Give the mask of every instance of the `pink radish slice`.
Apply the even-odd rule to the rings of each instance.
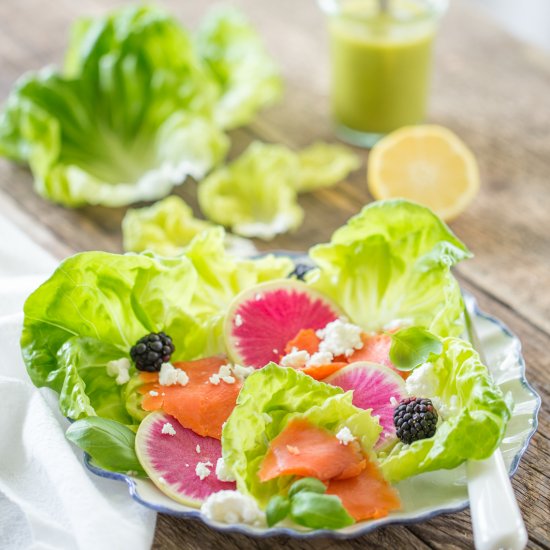
[[[226,319],[224,330],[228,352],[233,361],[242,365],[260,368],[272,361],[278,362],[287,343],[294,338],[301,329],[321,329],[331,322],[342,316],[342,312],[330,300],[299,281],[281,280],[261,284],[245,291],[235,298],[229,309]]]
[[[392,402],[394,398],[397,402],[408,396],[404,380],[388,366],[363,361],[352,363],[322,381],[340,387],[346,391],[353,390],[353,405],[363,409],[372,409],[372,416],[378,416],[382,431],[376,446],[380,447],[388,444],[397,436],[393,420],[393,413],[395,406]]]
[[[235,483],[219,481],[215,472],[217,460],[221,457],[221,444],[219,440],[209,437],[203,437],[184,427],[173,417],[161,412],[152,412],[141,422],[136,437],[136,452],[142,466],[153,482],[163,493],[175,500],[191,507],[199,507],[210,494],[223,490],[235,490]],[[206,467],[211,471],[202,481],[195,471],[199,462],[212,464]],[[163,433],[163,428],[168,422],[176,434]]]

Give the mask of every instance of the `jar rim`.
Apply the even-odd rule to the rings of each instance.
[[[435,18],[441,18],[448,9],[449,0],[407,0],[416,4],[425,6],[426,10],[421,16],[404,19],[403,22],[411,21],[415,21],[421,18],[424,19],[426,14],[430,14]],[[316,0],[321,10],[328,16],[336,16],[344,14],[343,6],[350,1],[354,3],[359,3],[358,0],[336,0]],[[376,4],[378,0],[364,0],[365,3]]]

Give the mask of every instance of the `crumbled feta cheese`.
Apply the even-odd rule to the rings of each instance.
[[[250,525],[259,526],[265,524],[265,515],[259,508],[255,500],[251,497],[243,494],[237,491],[229,490],[224,490],[212,494],[206,499],[201,508],[201,512],[210,520],[228,524],[243,523]]]
[[[435,374],[434,367],[432,363],[427,362],[414,369],[405,382],[408,395],[414,397],[426,397],[436,395],[438,392],[439,380]]]
[[[234,475],[227,465],[221,456],[217,461],[215,470],[217,478],[221,481],[226,482],[233,482],[236,480]]]
[[[273,348],[272,352],[277,355],[279,354],[279,352],[277,348]]]
[[[255,370],[253,367],[244,367],[238,364],[232,365],[229,363],[220,366],[218,372],[210,376],[209,382],[214,385],[218,385],[222,381],[228,384],[234,384],[238,378],[241,382]]]
[[[230,364],[224,364],[226,365],[221,365],[219,368],[218,375],[222,381],[227,382],[225,383],[231,384],[235,383],[235,379],[232,375],[232,365]]]
[[[122,358],[117,360],[109,361],[106,366],[107,374],[112,377],[115,377],[115,381],[117,385],[121,385],[127,383],[130,379],[129,370],[131,366],[130,360],[126,358]]]
[[[297,350],[297,348],[292,348],[292,351],[288,354],[282,357],[280,364],[283,367],[288,367],[296,369],[300,369],[305,367],[310,357],[308,352],[304,350]]]
[[[399,403],[395,396],[391,396],[390,399],[390,405],[393,407],[397,407]]]
[[[241,365],[237,364],[233,365],[233,370],[232,374],[238,379],[242,381],[245,379],[255,371],[254,367],[248,366],[250,367],[245,367]]]
[[[159,477],[158,480],[161,484],[166,484],[166,480],[162,477]]]
[[[199,455],[201,453],[201,449],[200,445],[197,444],[196,447],[196,451]]]
[[[189,378],[186,372],[182,369],[176,368],[170,363],[163,363],[160,370],[159,375],[159,384],[165,386],[169,386],[177,384],[184,386],[189,382]]]
[[[176,431],[171,423],[167,422],[163,425],[161,432],[163,434],[167,434],[172,436],[176,435]]]
[[[186,462],[185,467],[189,467],[189,464],[187,463]]]
[[[195,469],[195,472],[201,481],[208,477],[211,472],[210,468],[214,465],[209,461],[205,461],[207,462],[198,462]]]
[[[286,445],[287,450],[290,454],[295,455],[301,454],[300,453],[300,451],[298,447],[289,445]]]
[[[331,352],[317,352],[312,355],[311,356],[307,363],[308,367],[312,366],[325,365],[332,363],[334,358]]]
[[[262,294],[258,293],[256,293],[255,296],[255,300],[258,301],[262,300],[263,298]]]
[[[241,315],[239,314],[238,313],[235,317],[234,322],[235,326],[238,327],[242,326],[243,322],[243,319]]]
[[[151,396],[155,397],[159,395],[159,393],[158,392],[154,390],[150,390],[149,393]]]
[[[325,328],[320,330],[316,331],[317,336],[322,339],[319,345],[319,352],[330,352],[333,356],[343,355],[350,357],[356,349],[361,349],[364,345],[361,338],[362,330],[360,327],[343,321],[338,319],[327,324]]]
[[[355,441],[356,439],[355,437],[347,426],[342,427],[335,436],[339,440],[340,444],[347,445],[351,442]]]
[[[218,373],[221,379],[222,378],[228,376],[232,374],[231,364],[224,364],[219,367],[219,369]]]

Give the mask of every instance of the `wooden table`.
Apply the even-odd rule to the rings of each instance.
[[[550,396],[550,57],[519,43],[477,12],[456,3],[444,22],[437,47],[436,68],[430,119],[456,131],[474,150],[481,166],[483,189],[472,207],[451,226],[476,254],[475,258],[456,269],[462,285],[476,295],[482,307],[508,324],[523,341],[528,377],[546,403]],[[324,20],[313,2],[240,0],[233,3],[242,7],[260,30],[283,70],[287,95],[278,106],[263,114],[250,126],[231,134],[234,156],[255,138],[301,146],[318,139],[333,139],[327,107],[328,71]],[[120,223],[125,209],[87,208],[72,211],[47,203],[33,192],[31,175],[26,169],[0,161],[0,214],[9,217],[60,258],[77,251],[93,249],[121,252]],[[357,540],[342,542],[319,539],[309,542],[278,538],[254,540],[241,536],[216,533],[198,522],[159,515],[154,548],[233,548],[237,549],[270,548],[468,548],[473,546],[468,511],[405,527],[387,527]],[[37,0],[14,0],[0,3],[0,100],[4,99],[16,78],[24,71],[60,61],[70,23],[79,15],[101,13],[116,4],[107,0],[58,0],[54,3]],[[514,479],[514,486],[528,528],[531,548],[550,549],[550,417],[548,407],[543,406],[538,429]],[[335,188],[302,197],[307,216],[300,231],[259,246],[300,250],[329,238],[331,232],[369,201],[362,170]],[[213,1],[180,2],[174,0],[163,2],[183,21],[193,27]],[[188,183],[177,191],[196,208],[195,185]]]

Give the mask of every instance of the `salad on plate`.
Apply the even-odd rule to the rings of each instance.
[[[177,257],[165,258],[150,252],[120,255],[89,251],[69,258],[27,299],[21,347],[30,378],[38,386],[47,386],[58,392],[61,412],[73,422],[67,432],[67,438],[87,452],[94,467],[151,481],[166,497],[199,511],[210,522],[259,526],[283,525],[296,530],[338,529],[395,514],[403,505],[397,482],[428,472],[454,469],[469,459],[486,459],[500,446],[513,404],[494,382],[470,343],[460,338],[465,328],[463,297],[450,268],[472,255],[443,222],[427,208],[404,200],[373,202],[334,233],[330,242],[309,250],[310,266],[296,266],[289,257],[271,254],[251,259],[238,258],[225,250],[223,229],[213,226],[199,232]]]

